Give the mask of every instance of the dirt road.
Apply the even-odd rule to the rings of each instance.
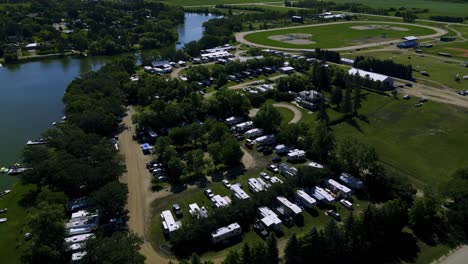
[[[245,36],[252,33],[271,31],[277,30],[288,29],[315,27],[327,25],[339,24],[350,23],[383,23],[376,21],[352,21],[350,22],[346,21],[344,22],[337,22],[317,24],[299,26],[280,28],[269,29],[263,30],[259,30],[244,32],[235,33],[236,41],[244,44],[264,48],[285,50],[292,51],[297,51],[301,50],[310,51],[314,51],[314,49],[285,48],[278,47],[259,44],[251,42],[245,39]],[[332,48],[328,50],[340,51],[360,49],[379,46],[388,45],[395,42],[396,40],[387,41],[372,43],[351,46],[338,48]],[[419,39],[427,39],[439,37],[443,35],[447,34],[447,30],[435,27],[424,25],[418,25],[419,26],[433,30],[436,32],[433,34],[422,36],[418,36]],[[395,22],[384,22],[387,24],[403,25],[407,25],[407,23]]]
[[[437,263],[442,264],[463,264],[467,263],[468,257],[468,246],[466,245],[465,245],[461,247],[447,256],[438,261],[437,262]]]
[[[151,175],[147,170],[145,166],[146,162],[150,160],[152,156],[144,156],[138,144],[131,138],[134,131],[131,118],[134,112],[133,108],[129,108],[126,116],[123,121],[124,125],[129,129],[122,132],[119,136],[119,147],[122,154],[124,154],[127,171],[121,178],[121,181],[128,184],[129,193],[127,207],[129,211],[129,228],[145,240],[140,252],[146,257],[146,263],[166,263],[170,260],[158,254],[152,247],[146,234],[145,228],[149,226],[150,214],[150,205],[155,200],[166,196],[170,194],[168,189],[153,193],[150,189],[151,185]]]
[[[255,165],[255,161],[253,157],[247,150],[242,147],[241,146],[241,150],[242,150],[244,154],[242,158],[242,162],[245,168],[245,169],[249,169],[253,167]]]
[[[272,105],[275,107],[279,107],[286,108],[290,110],[294,113],[294,116],[292,120],[288,122],[288,124],[292,124],[297,123],[301,120],[302,116],[302,112],[296,107],[292,105],[285,103],[276,103]]]

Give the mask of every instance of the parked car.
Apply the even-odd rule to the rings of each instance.
[[[250,139],[247,139],[245,143],[245,145],[248,149],[252,149],[254,145],[254,141]]]
[[[204,190],[205,195],[210,199],[215,196],[214,195],[214,194],[211,189],[208,188]]]
[[[231,185],[228,180],[224,179],[225,180],[222,180],[223,185],[227,188],[229,189],[231,186]]]
[[[159,176],[158,179],[159,181],[164,182],[168,181],[168,177],[166,176]]]
[[[25,234],[24,237],[26,241],[30,240],[32,238],[32,234],[28,232],[28,233]]]
[[[265,147],[263,146],[257,146],[257,151],[259,152],[263,152],[265,149]]]
[[[429,100],[425,97],[421,97],[419,101],[420,102],[426,102]]]
[[[265,156],[269,155],[273,153],[273,149],[269,147],[265,147],[263,151],[262,151]]]
[[[341,221],[341,217],[339,213],[338,213],[333,210],[328,210],[328,215],[332,217],[337,221]]]
[[[276,174],[277,172],[278,174],[279,170],[277,166],[273,164],[268,164],[267,167],[267,169]]]
[[[468,90],[464,91],[459,91],[458,94],[459,94],[463,96],[464,96],[468,95]]]
[[[349,201],[345,199],[341,199],[340,202],[344,207],[350,210],[354,209],[353,208],[353,204]]]
[[[181,217],[183,216],[183,213],[180,206],[178,205],[180,204],[175,203],[177,204],[173,204],[172,207],[173,210],[176,216],[180,218]]]
[[[0,214],[7,212],[7,208],[3,208],[5,209],[0,209]]]
[[[243,141],[244,140],[244,136],[242,135],[236,135],[236,139],[239,141]]]
[[[262,178],[268,181],[271,181],[271,177],[266,173],[265,172],[261,172],[260,175]]]
[[[281,162],[281,158],[278,156],[274,156],[273,158],[272,156],[272,161],[273,163],[277,163]]]

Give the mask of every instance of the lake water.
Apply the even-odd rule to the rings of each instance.
[[[42,132],[51,127],[51,123],[60,119],[63,115],[63,107],[62,98],[68,84],[79,75],[92,70],[97,70],[112,57],[87,57],[85,58],[64,58],[31,62],[0,68],[0,167],[7,166],[19,161],[22,150],[27,140],[37,138]],[[187,13],[185,17],[185,23],[178,26],[179,40],[178,48],[191,41],[200,39],[203,32],[202,23],[217,16],[211,15],[193,14]],[[10,187],[18,178],[0,173],[0,190]]]

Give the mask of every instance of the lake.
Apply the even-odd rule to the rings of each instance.
[[[1,119],[0,132],[0,167],[7,166],[19,161],[22,150],[27,140],[37,138],[42,132],[51,127],[51,123],[60,119],[63,115],[63,107],[62,98],[68,84],[76,77],[91,70],[97,70],[113,57],[96,57],[74,58],[66,57],[64,58],[29,62],[0,68],[0,115]],[[185,16],[185,23],[178,26],[179,42],[176,48],[180,48],[186,43],[201,38],[203,31],[202,24],[208,20],[218,16],[188,13]],[[0,190],[11,187],[18,178],[0,173]]]

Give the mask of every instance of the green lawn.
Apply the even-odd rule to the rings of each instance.
[[[414,70],[413,75],[414,77],[419,78],[426,79],[434,82],[426,82],[432,86],[441,86],[436,83],[439,83],[451,87],[457,90],[467,89],[468,85],[468,80],[460,80],[458,83],[454,78],[458,72],[461,76],[468,75],[468,68],[464,67],[458,62],[449,59],[451,58],[426,56],[424,54],[433,48],[428,48],[423,50],[423,54],[407,53],[411,50],[391,51],[372,51],[349,54],[344,54],[343,57],[348,57],[353,58],[359,55],[370,56],[381,59],[390,59],[401,64],[411,64]],[[430,76],[424,76],[420,74],[420,71],[427,71]]]
[[[468,166],[468,161],[466,157],[468,153],[468,131],[466,127],[468,120],[468,110],[444,104],[431,101],[418,108],[414,106],[416,99],[402,100],[400,95],[398,100],[368,92],[362,108],[359,112],[365,117],[363,120],[355,119],[355,124],[343,123],[333,127],[335,135],[338,139],[352,136],[375,147],[382,161],[389,166],[408,176],[411,182],[418,188],[428,184],[438,185],[447,181],[449,175],[459,168]]]
[[[3,264],[20,263],[20,258],[21,246],[24,242],[24,235],[27,231],[24,229],[27,219],[28,214],[30,209],[25,209],[18,204],[22,197],[31,190],[34,186],[27,186],[17,183],[12,189],[11,193],[0,198],[0,208],[8,208],[7,212],[0,215],[0,218],[8,218],[7,222],[0,224],[0,254]]]
[[[204,5],[208,5],[227,4],[234,4],[251,3],[272,2],[280,2],[277,0],[161,0],[158,2],[164,2],[170,4],[185,6]]]
[[[334,48],[343,47],[386,40],[399,39],[405,36],[412,35],[420,36],[435,33],[431,29],[419,27],[416,25],[406,24],[406,25],[376,22],[353,22],[342,24],[324,25],[299,28],[295,28],[275,30],[266,31],[249,34],[245,36],[246,40],[256,43],[271,46],[287,48],[314,48],[318,47],[327,48]],[[271,39],[270,37],[274,36],[291,34],[293,33],[312,34],[311,40],[316,43],[310,44],[296,44],[288,43]],[[394,27],[404,28],[408,31],[401,31],[385,29],[372,29],[362,30],[352,29],[353,26],[364,26],[369,25],[388,25]],[[339,34],[333,34],[333,32],[339,32]],[[381,38],[384,33],[385,38]]]
[[[294,115],[294,114],[290,109],[282,107],[275,107],[280,113],[282,117],[282,125],[286,125],[293,119]]]
[[[419,18],[428,18],[431,16],[437,15],[458,16],[465,17],[468,12],[468,4],[447,2],[443,1],[417,0],[413,0],[409,1],[405,0],[394,0],[390,1],[382,0],[328,0],[338,3],[361,3],[372,7],[379,8],[396,8],[405,7],[408,9],[412,8],[429,9],[429,13],[419,14],[418,15]]]

